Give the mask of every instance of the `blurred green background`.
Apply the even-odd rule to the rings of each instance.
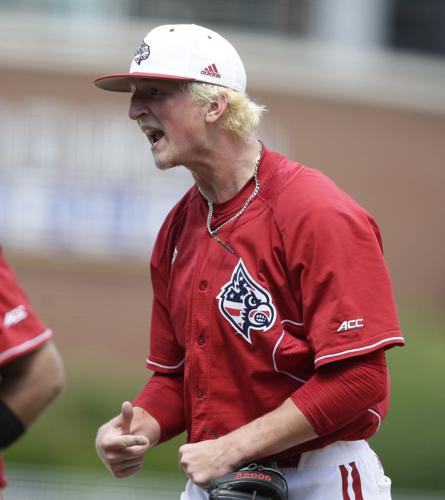
[[[145,138],[127,118],[128,95],[112,95],[97,90],[91,83],[99,75],[126,71],[135,49],[147,31],[161,23],[194,22],[216,30],[234,42],[246,66],[249,95],[269,108],[258,134],[268,147],[324,172],[375,216],[380,227],[407,345],[387,352],[392,379],[392,402],[389,414],[372,442],[396,488],[412,490],[410,500],[424,498],[417,490],[434,490],[445,499],[443,466],[445,403],[443,394],[445,327],[445,239],[443,198],[445,145],[445,1],[439,0],[191,0],[0,0],[0,237],[0,242],[35,310],[53,331],[67,369],[66,390],[16,445],[6,452],[6,469],[18,466],[14,481],[24,477],[43,465],[107,474],[95,454],[94,443],[97,427],[119,412],[122,400],[133,398],[149,376],[145,368],[151,295],[147,265],[153,240],[166,213],[192,182],[184,168],[162,173],[156,170]],[[161,470],[181,479],[177,464],[177,450],[183,436],[148,453],[142,478]],[[117,484],[106,474],[109,485]]]
[[[389,413],[376,437],[371,441],[393,483],[395,488],[435,489],[445,491],[445,477],[443,473],[443,452],[445,445],[443,426],[445,419],[445,402],[443,394],[443,382],[445,378],[445,366],[442,359],[445,348],[445,316],[433,311],[418,313],[403,310],[401,314],[403,328],[407,341],[407,346],[389,351],[388,356],[392,382],[392,405]],[[115,367],[114,374],[103,377],[90,366],[81,366],[68,370],[68,384],[64,393],[19,443],[6,454],[6,459],[15,462],[41,463],[104,470],[96,456],[94,446],[95,433],[100,425],[117,413],[123,400],[133,397],[144,380],[140,375],[128,376],[133,370],[124,364]],[[184,441],[181,436],[152,450],[146,457],[145,466],[146,470],[165,471],[179,475],[177,460],[177,448]]]

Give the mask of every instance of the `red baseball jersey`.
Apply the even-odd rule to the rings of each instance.
[[[162,374],[178,374],[174,377],[156,377],[148,383],[134,403],[144,407],[158,419],[165,439],[182,427],[187,429],[189,442],[195,442],[223,435],[276,408],[296,391],[323,365],[403,343],[387,269],[384,261],[379,230],[373,218],[349,196],[319,171],[303,166],[264,148],[259,170],[261,187],[258,195],[240,217],[221,228],[217,235],[224,244],[209,236],[207,225],[208,205],[196,186],[192,187],[168,216],[159,233],[151,259],[151,275],[154,294],[148,368]],[[387,397],[342,429],[288,451],[288,455],[320,447],[339,439],[365,439],[375,432],[387,410]],[[213,229],[238,212],[255,186],[251,180],[231,201],[214,206]]]
[[[53,333],[43,325],[30,308],[27,298],[25,294],[18,284],[14,275],[4,258],[1,247],[0,248],[0,366],[3,366],[17,358],[26,354],[38,348],[50,339]],[[3,465],[0,458],[0,487],[6,485],[3,473]]]

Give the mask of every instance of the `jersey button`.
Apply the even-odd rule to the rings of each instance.
[[[200,281],[199,285],[199,289],[203,291],[204,290],[208,287],[208,282],[205,280],[201,280],[203,281]]]
[[[198,345],[204,345],[206,341],[205,336],[201,334],[201,335],[198,336],[197,341]]]
[[[202,398],[204,395],[204,390],[200,388],[201,389],[197,389],[196,394],[198,398]]]

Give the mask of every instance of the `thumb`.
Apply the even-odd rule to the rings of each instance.
[[[133,405],[128,401],[122,402],[121,412],[118,418],[118,424],[122,430],[123,434],[130,434],[130,430],[132,421],[134,414]]]

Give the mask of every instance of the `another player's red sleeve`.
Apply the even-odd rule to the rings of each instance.
[[[0,250],[0,367],[10,362],[19,357],[25,355],[39,348],[51,338],[52,334],[51,330],[45,327],[30,307],[25,293],[20,287],[12,270],[4,259],[1,247]]]
[[[291,396],[292,400],[308,419],[319,436],[330,434],[346,426],[385,398],[387,390],[388,374],[384,350],[380,349],[364,356],[352,358],[326,365],[320,368],[308,382]]]
[[[183,379],[182,375],[164,375],[155,373],[150,379],[133,402],[133,405],[141,407],[157,420],[161,428],[161,435],[160,442],[166,441],[176,436],[185,430],[184,404],[183,389]]]
[[[0,455],[0,489],[5,487],[7,484],[7,482],[4,473],[4,465],[2,457]],[[1,492],[0,494],[1,496]]]

